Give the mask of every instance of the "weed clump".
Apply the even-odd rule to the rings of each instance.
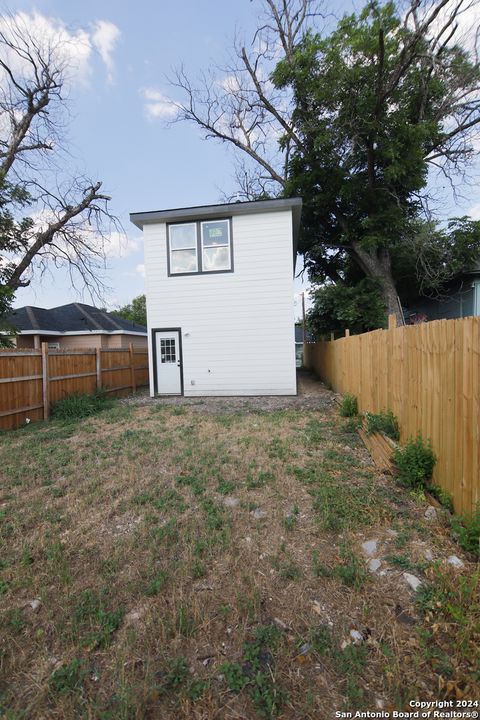
[[[260,717],[267,718],[274,718],[279,714],[287,698],[285,693],[275,681],[274,672],[274,653],[279,643],[280,635],[278,628],[272,625],[264,625],[256,629],[253,640],[244,644],[241,662],[226,662],[220,668],[230,689],[237,694],[247,687],[253,703]]]
[[[430,441],[425,442],[420,433],[416,439],[410,439],[405,446],[394,451],[393,459],[398,470],[398,475],[400,482],[411,488],[425,488],[429,487],[434,466],[436,461],[436,457],[432,449]]]
[[[56,419],[67,421],[72,421],[97,414],[103,410],[111,408],[115,401],[111,398],[107,398],[106,393],[98,392],[92,395],[84,394],[74,394],[61,399],[52,405],[52,417]]]
[[[350,394],[346,394],[343,398],[340,407],[340,415],[343,417],[353,417],[358,415],[358,402],[355,396]]]
[[[480,501],[471,516],[454,516],[451,520],[452,528],[455,536],[463,549],[471,553],[478,558],[480,558]]]
[[[376,414],[367,412],[365,415],[366,426],[365,427],[368,436],[374,432],[381,432],[394,440],[399,440],[400,436],[398,421],[392,410],[386,410]]]

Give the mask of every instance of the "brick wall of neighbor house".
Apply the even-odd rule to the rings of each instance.
[[[293,289],[292,213],[289,209],[248,215],[233,215],[232,222],[234,272],[167,277],[166,224],[162,223],[144,225],[146,278],[149,337],[153,328],[181,327],[182,333],[184,388],[185,396],[219,395],[296,394]],[[153,388],[152,348],[150,346],[151,392]]]
[[[13,340],[15,345],[18,349],[29,349],[34,347],[34,335],[27,335],[23,336],[18,334]]]
[[[104,336],[97,334],[89,334],[87,335],[75,335],[63,336],[59,338],[55,338],[54,340],[48,342],[59,341],[60,343],[60,349],[64,349],[68,348],[75,349],[82,349],[99,348],[103,346],[102,337]]]
[[[131,342],[135,348],[147,348],[147,337],[145,336],[131,335],[127,334],[118,335],[104,336],[108,343],[105,347],[112,348],[128,347]]]

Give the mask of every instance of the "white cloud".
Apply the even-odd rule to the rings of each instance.
[[[237,93],[241,90],[239,79],[236,75],[230,74],[221,79],[218,83],[222,89],[229,93],[233,94]]]
[[[478,203],[469,208],[469,209],[467,213],[473,220],[480,220],[480,203]]]
[[[169,98],[160,91],[154,88],[143,88],[141,93],[145,101],[145,109],[147,116],[151,119],[166,119],[173,118],[177,111],[176,103]]]
[[[68,27],[62,19],[57,17],[48,17],[35,10],[30,13],[20,12],[10,15],[6,14],[0,17],[0,31],[8,40],[17,39],[19,35],[27,47],[34,42],[42,54],[50,54],[53,63],[64,67],[66,76],[68,80],[87,84],[91,76],[93,49],[97,49],[107,69],[109,80],[113,71],[113,50],[120,33],[119,29],[109,21],[99,20],[89,29],[80,28],[74,29]],[[22,61],[18,53],[11,52],[6,58],[14,72],[31,71],[28,62]],[[1,72],[0,81],[4,77]]]
[[[136,252],[141,248],[142,242],[142,237],[129,237],[123,233],[117,232],[112,232],[103,239],[103,246],[105,257],[110,259],[117,258],[124,258]]]
[[[97,49],[107,69],[108,73],[107,77],[109,82],[113,82],[113,73],[114,69],[113,52],[121,33],[118,27],[109,21],[101,20],[94,24],[95,29],[92,35],[92,40],[93,44]]]
[[[138,264],[136,267],[136,269],[137,273],[141,275],[143,277],[145,277],[145,265],[143,264]]]

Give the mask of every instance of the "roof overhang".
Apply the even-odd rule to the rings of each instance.
[[[116,330],[112,331],[102,330],[68,331],[60,331],[44,330],[40,329],[21,330],[16,330],[14,334],[21,335],[27,335],[62,336],[93,335],[132,335],[144,337],[148,337],[148,333],[144,332],[125,330]]]
[[[218,204],[153,211],[130,213],[130,221],[140,229],[149,224],[180,222],[192,220],[202,220],[216,218],[220,216],[236,216],[263,213],[275,211],[284,211],[291,210],[293,221],[293,242],[294,256],[296,256],[299,236],[302,204],[302,198],[297,197],[293,198],[286,198]]]

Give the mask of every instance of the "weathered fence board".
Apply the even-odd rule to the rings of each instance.
[[[110,394],[125,395],[148,383],[148,350],[129,348],[109,350],[105,349],[59,350],[49,351],[45,342],[41,351],[10,350],[0,351],[0,429],[10,429],[22,425],[27,418],[33,421],[48,417],[51,404],[66,396],[79,393],[91,394],[101,388]]]
[[[355,394],[361,411],[379,412],[390,408],[399,419],[402,442],[420,432],[425,439],[430,437],[437,459],[433,480],[453,496],[456,512],[471,512],[480,500],[480,317],[471,317],[454,320],[442,320],[416,325],[396,328],[391,322],[388,329],[316,343],[307,343],[305,349],[305,364],[314,370],[338,392]]]

